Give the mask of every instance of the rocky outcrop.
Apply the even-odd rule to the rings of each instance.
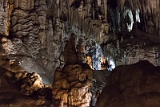
[[[26,106],[24,107],[32,107],[47,106],[56,107],[51,102],[52,96],[51,87],[46,85],[41,88],[37,85],[36,86],[35,82],[37,83],[38,79],[36,78],[38,75],[34,73],[35,74],[30,74],[26,72],[24,73],[20,72],[16,73],[16,75],[11,71],[9,71],[5,69],[0,67],[0,106],[3,107],[10,106],[15,107],[19,106],[18,107]],[[31,90],[35,93],[31,94],[31,92],[29,96],[27,96],[25,95],[27,91]],[[24,85],[28,87],[23,87],[23,91],[25,92],[20,91],[21,87],[20,87],[20,83],[24,83],[22,85]],[[9,73],[12,74],[12,77],[8,75]],[[26,80],[30,78],[31,78],[32,75],[32,80]],[[33,83],[35,87],[31,87],[33,86]],[[36,90],[34,90],[34,88],[35,88]],[[27,75],[22,75],[25,74]],[[41,82],[43,81],[38,81]],[[37,88],[39,87],[39,89]],[[24,89],[25,88],[27,89]]]
[[[1,55],[0,60],[0,68],[1,72],[0,74],[1,74],[0,78],[3,77],[7,77],[5,78],[9,80],[7,81],[12,81],[10,82],[16,84],[16,85],[19,89],[22,94],[25,95],[29,96],[36,92],[40,89],[42,90],[48,87],[49,85],[44,84],[44,81],[42,81],[42,77],[36,72],[28,73],[30,72],[25,71],[25,69],[24,69],[19,65],[19,61],[15,60],[11,60],[5,57],[2,57]],[[41,94],[43,93],[38,93]],[[50,88],[51,90],[51,87]]]
[[[52,86],[53,88],[52,95],[53,93],[53,101],[55,102],[59,100],[60,102],[56,105],[59,107],[68,107],[72,106],[79,107],[88,107],[90,104],[92,94],[91,94],[90,90],[92,86],[92,71],[88,65],[86,64],[82,65],[78,65],[79,64],[75,65],[71,65],[65,66],[62,70],[61,68],[57,68],[54,75],[54,81]]]
[[[15,78],[16,76],[17,82],[19,82],[21,93],[28,96],[33,94],[34,92],[38,91],[38,89],[44,88],[44,83],[43,85],[42,79],[38,74],[34,72],[35,73],[29,73],[23,72],[25,73],[16,73]]]
[[[15,84],[17,84],[16,86],[18,87],[21,93],[22,94],[28,96],[32,95],[40,89],[46,88],[44,83],[43,82],[41,77],[36,72],[30,73],[29,73],[26,71],[20,72],[22,71],[17,72],[7,71],[1,76],[4,76],[10,81]]]
[[[160,72],[159,67],[156,67],[147,61],[141,61],[137,63],[130,65],[118,66],[111,74],[107,79],[106,86],[103,91],[99,98],[98,97],[97,107],[121,107],[119,106],[128,107],[140,107],[144,106],[147,107],[156,106],[158,107],[160,105],[159,101],[160,97],[160,89],[159,85],[160,81],[159,80],[160,76]]]

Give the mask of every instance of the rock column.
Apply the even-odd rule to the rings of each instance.
[[[83,66],[76,64],[78,65],[69,65],[63,68],[64,69],[58,68],[56,70],[54,76],[53,88],[52,95],[53,93],[53,98],[54,102],[56,101],[60,101],[57,106],[62,107],[88,107],[90,103],[92,94],[91,95],[90,89],[92,85],[92,71],[89,67],[87,68],[83,68],[84,64]],[[88,66],[87,64],[86,66]]]

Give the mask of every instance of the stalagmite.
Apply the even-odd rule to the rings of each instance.
[[[135,63],[141,60],[148,60],[153,64],[159,66],[160,62],[159,54],[160,56],[159,48],[160,40],[158,35],[160,35],[160,0],[84,0],[0,0],[0,54],[0,66],[3,67],[12,72],[21,71],[18,67],[14,67],[15,64],[8,65],[7,63],[17,59],[16,65],[20,65],[24,70],[28,72],[27,80],[22,85],[21,90],[28,95],[32,94],[33,85],[37,86],[43,82],[36,74],[31,75],[32,72],[37,72],[42,78],[44,83],[52,83],[52,80],[55,80],[53,84],[53,98],[61,100],[60,106],[68,106],[67,104],[74,106],[89,106],[91,96],[90,89],[92,76],[89,76],[92,72],[91,68],[95,70],[101,70],[101,57],[103,54],[110,64],[110,68],[104,70],[112,70],[115,66]],[[15,79],[20,79],[23,74],[19,72],[15,74]],[[4,73],[10,77],[14,77],[14,74],[8,72]],[[58,66],[61,71],[54,71]],[[87,57],[88,62],[86,62],[86,55],[91,55]],[[35,78],[39,78],[37,82],[34,81]],[[75,37],[71,36],[74,32]],[[2,56],[7,58],[3,60]],[[26,85],[28,82],[31,86]],[[51,77],[55,74],[55,78]],[[38,93],[37,89],[34,90]],[[82,63],[88,63],[87,65]],[[76,102],[77,98],[79,102]],[[86,102],[83,105],[82,102]],[[43,87],[43,85],[39,87]]]
[[[68,65],[70,66],[66,66],[62,71],[59,67],[55,72],[55,82],[53,84],[53,89],[52,93],[53,95],[53,99],[54,101],[58,100],[60,101],[58,105],[57,103],[57,106],[62,107],[66,106],[67,107],[73,106],[80,107],[85,107],[89,106],[89,105],[91,98],[91,92],[89,91],[92,85],[91,79],[92,77],[92,70],[89,68],[82,69],[82,66],[78,65]],[[63,72],[63,76],[62,74]]]

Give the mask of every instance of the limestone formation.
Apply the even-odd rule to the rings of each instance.
[[[84,43],[82,38],[81,37],[78,41],[76,48],[77,50],[77,59],[79,63],[85,63],[86,62],[85,59],[85,50]]]
[[[72,106],[79,107],[86,107],[90,106],[91,97],[92,95],[90,91],[90,90],[92,86],[92,72],[93,72],[89,67],[87,68],[82,67],[85,65],[67,65],[69,66],[65,66],[62,70],[61,68],[57,68],[55,72],[53,86],[52,84],[53,89],[52,91],[53,97],[53,101],[55,102],[59,100],[60,101],[57,106],[60,107],[68,107]]]
[[[139,29],[143,30],[145,32],[157,35],[159,35],[159,30],[160,22],[158,17],[154,17],[157,16],[159,16],[160,12],[159,11],[159,7],[160,5],[159,0],[149,0],[146,2],[145,0],[139,1],[141,0],[132,0],[128,2],[127,0],[118,0],[116,1],[108,0],[108,4],[109,14],[112,14],[108,16],[110,17],[109,20],[110,20],[113,27],[118,31],[118,28],[122,29],[124,31],[125,28],[123,27],[129,26],[133,26],[133,24]],[[129,16],[127,20],[124,17],[126,13],[126,9],[127,11],[128,16]],[[126,21],[127,21],[127,23],[123,23]],[[128,26],[127,24],[128,22]],[[120,26],[121,24],[121,28]]]
[[[159,53],[159,49],[160,49],[159,45],[151,46],[151,44],[154,43],[150,41],[154,41],[155,43],[155,44],[159,42],[158,38],[152,39],[154,38],[153,36],[151,40],[150,37],[151,39],[150,34],[148,37],[146,33],[140,33],[136,32],[138,33],[131,33],[135,36],[131,37],[128,37],[128,39],[123,39],[123,41],[119,40],[119,41],[121,41],[116,44],[111,44],[113,43],[106,45],[108,46],[104,46],[103,50],[105,51],[105,54],[107,54],[108,58],[115,59],[115,63],[117,66],[120,65],[127,65],[139,62],[141,60],[147,60],[156,66],[160,66]],[[137,38],[138,34],[140,36],[142,36]],[[123,36],[122,38],[124,38]],[[147,36],[144,36],[145,35]]]
[[[27,0],[15,0],[14,7],[15,8],[21,8],[23,10],[30,10],[34,9],[34,1],[30,0],[25,1]]]
[[[16,78],[15,81],[20,81],[21,90],[25,95],[30,95],[35,91],[43,92],[44,85],[41,78],[43,78],[43,82],[51,83],[54,78],[53,89],[53,98],[60,101],[59,106],[81,106],[88,107],[91,99],[91,94],[90,90],[92,77],[92,70],[89,69],[88,65],[95,70],[101,70],[101,56],[104,55],[107,60],[115,66],[120,65],[132,64],[142,60],[147,60],[156,66],[160,66],[160,46],[159,48],[160,41],[159,37],[160,33],[160,4],[159,0],[0,0],[0,66],[8,70],[4,74],[9,78]],[[106,79],[98,77],[96,83],[100,83]],[[92,91],[93,99],[98,89],[94,88]],[[44,99],[37,101],[38,105],[43,105]],[[55,72],[55,68],[64,66],[64,69],[58,68]],[[89,64],[84,66],[82,62]],[[144,97],[141,92],[139,96]],[[146,93],[146,97],[151,97]],[[39,74],[32,73],[36,71]],[[124,88],[125,84],[120,87]],[[4,79],[0,77],[0,81]],[[0,86],[4,86],[0,82]],[[14,105],[6,105],[10,107]],[[144,79],[147,80],[148,76]],[[77,64],[81,64],[83,65],[75,65]],[[119,74],[118,76],[115,78],[119,78]],[[135,91],[141,89],[141,87]],[[123,93],[123,90],[119,90]],[[113,91],[117,88],[116,86]],[[0,99],[0,101],[4,101]]]
[[[16,77],[18,84],[19,82],[21,93],[28,96],[33,94],[34,92],[38,91],[38,89],[44,88],[44,83],[43,85],[42,79],[38,74],[34,72],[33,73],[29,73],[23,72],[25,73],[21,72],[23,73],[16,73],[15,77]]]
[[[14,73],[5,69],[1,67],[0,68],[0,101],[1,99],[0,106],[3,107],[10,106],[15,107],[19,106],[32,107],[46,106],[55,107],[51,102],[52,97],[51,86],[46,85],[42,88],[41,88],[36,91],[34,89],[34,94],[33,94],[30,96],[22,95],[27,93],[21,93],[20,90],[20,82],[21,82],[26,78],[28,74],[26,71],[25,74],[27,74],[27,75],[23,75],[23,72]],[[8,72],[13,73],[13,75],[12,77],[8,77],[6,74],[6,72]],[[28,86],[30,85],[26,82]],[[27,87],[28,89],[29,91],[29,87]],[[14,76],[17,75],[16,77]],[[16,79],[17,77],[17,81]]]
[[[134,63],[142,59],[146,59],[152,60],[153,64],[159,65],[159,53],[157,47],[156,48],[154,54],[149,54],[152,56],[146,58],[147,54],[145,58],[137,57],[137,55],[141,53],[138,48],[132,52],[132,51],[127,43],[130,41],[130,37],[136,37],[131,41],[137,41],[137,37],[143,45],[144,44],[143,40],[150,42],[150,46],[159,44],[160,42],[159,38],[160,32],[160,23],[159,0],[148,0],[147,2],[144,0],[140,1],[140,0],[72,0],[0,0],[0,39],[2,42],[0,45],[0,52],[8,58],[18,60],[21,67],[30,72],[37,71],[43,78],[50,78],[47,81],[51,83],[52,79],[51,75],[53,75],[55,70],[58,66],[62,66],[65,65],[64,62],[69,63],[82,62],[83,58],[83,53],[80,52],[80,46],[69,54],[65,54],[65,58],[63,55],[63,52],[66,47],[64,46],[69,39],[71,33],[75,33],[77,40],[82,37],[84,44],[84,57],[87,53],[92,54],[92,62],[93,68],[99,70],[101,69],[100,58],[103,54],[100,46],[105,45],[103,50],[108,59],[115,63],[116,65],[123,64],[127,64]],[[137,29],[146,34],[152,36],[141,36],[141,34],[136,34]],[[139,49],[143,53],[147,53],[148,49]],[[128,49],[123,49],[123,45],[118,43],[123,42]],[[72,44],[72,48],[76,46],[76,39],[74,44]],[[77,51],[77,55],[75,55],[75,50]],[[111,48],[106,50],[106,47]],[[71,57],[67,59],[68,55]],[[112,48],[112,42],[114,45]],[[128,26],[129,32],[127,29]],[[128,41],[126,44],[125,41]],[[127,54],[127,57],[124,56]],[[9,35],[6,37],[4,36]]]
[[[56,67],[60,65],[58,57],[59,58],[61,51],[60,52],[61,43],[60,45],[61,40],[59,36],[60,35],[55,35],[53,34],[54,30],[53,28],[54,26],[52,18],[47,19],[46,15],[47,13],[47,5],[45,1],[46,0],[16,0],[12,2],[13,6],[13,10],[11,14],[11,17],[8,16],[6,17],[11,19],[10,33],[9,37],[13,40],[6,38],[6,43],[5,41],[2,45],[5,51],[5,54],[9,55],[12,54],[12,58],[19,60],[20,63],[23,68],[30,72],[34,72],[35,70],[32,69],[37,69],[36,71],[39,71],[40,75],[45,73],[45,75],[48,75],[47,79],[49,76]],[[2,2],[3,5],[6,5],[4,6],[0,6],[0,7],[4,7],[7,6],[7,1],[5,1],[5,3]],[[8,29],[10,28],[7,26],[3,26]],[[34,67],[37,66],[42,66],[38,68]],[[10,10],[6,10],[7,13]],[[59,31],[54,31],[57,32]]]
[[[78,62],[77,58],[77,54],[75,46],[77,45],[75,45],[76,43],[76,38],[75,34],[72,33],[69,41],[67,41],[65,47],[64,48],[63,57],[64,55],[64,60],[65,64],[74,64]]]
[[[1,27],[0,31],[0,35],[3,35],[8,36],[9,35],[10,23],[10,16],[13,8],[13,4],[10,2],[8,1],[10,0],[1,0],[0,3],[0,29]]]
[[[140,61],[140,62],[130,65],[118,66],[109,76],[106,82],[106,85],[102,93],[99,97],[97,102],[96,107],[121,107],[119,106],[128,107],[141,107],[143,106],[148,107],[159,106],[160,92],[160,86],[159,88],[160,80],[159,82],[160,74],[159,67],[156,67],[147,61]]]

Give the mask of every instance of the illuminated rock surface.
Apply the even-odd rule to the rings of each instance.
[[[26,94],[27,90],[23,93],[20,89],[19,83],[15,77],[14,79],[14,75],[8,77],[7,72],[10,73],[12,72],[6,70],[6,69],[0,67],[0,98],[0,106],[3,107],[31,107],[48,106],[55,107],[51,102],[51,98],[48,97],[51,96],[51,88],[41,88],[36,86],[35,88],[39,90],[36,91],[32,88],[30,86],[30,91],[34,92],[34,94],[29,93],[30,95],[31,96],[26,96],[21,94]],[[24,80],[22,79],[21,79],[22,81]],[[29,92],[29,87],[28,90]],[[16,77],[18,77],[17,75]]]
[[[65,64],[88,63],[93,70],[101,70],[101,58],[104,57],[110,67],[106,69],[111,70],[119,65],[127,65],[135,63],[141,60],[147,60],[156,66],[160,66],[160,4],[159,0],[0,0],[0,66],[8,70],[13,73],[6,72],[5,74],[9,77],[14,77],[15,72],[17,80],[21,77],[22,73],[32,74],[34,75],[26,77],[31,81],[38,77],[32,72],[36,72],[43,79],[38,79],[38,82],[48,84],[52,84],[53,80],[53,75],[57,67],[63,68]],[[63,88],[67,88],[66,81],[65,79],[63,82]],[[76,37],[71,40],[71,34],[74,33]],[[35,89],[31,86],[23,85],[29,89]],[[26,93],[30,94],[33,93],[24,89]],[[85,74],[81,74],[82,80]],[[87,54],[89,57],[85,58]]]
[[[53,89],[52,93],[53,95],[53,100],[54,102],[58,101],[60,102],[56,105],[59,107],[68,107],[72,106],[79,107],[86,107],[90,106],[91,97],[92,95],[90,91],[90,90],[92,86],[92,71],[87,64],[85,65],[80,65],[76,64],[78,65],[69,65],[64,67],[63,69],[59,68],[56,69],[54,77],[54,81],[52,85]]]
[[[115,69],[108,78],[106,84],[106,86],[103,91],[99,98],[98,97],[97,107],[158,107],[160,104],[160,79],[160,71],[159,67],[156,67],[147,61],[141,61],[137,63],[132,65],[120,66]]]
[[[78,37],[75,41],[75,45],[77,45],[76,41],[77,42],[80,38],[84,40],[85,54],[90,53],[95,54],[92,56],[93,62],[93,68],[100,71],[100,58],[102,53],[106,53],[105,56],[110,60],[118,65],[129,64],[136,62],[137,59],[129,58],[132,56],[128,56],[130,61],[126,61],[126,63],[120,62],[121,60],[126,59],[118,56],[118,55],[123,54],[124,55],[123,51],[127,53],[122,47],[119,47],[119,43],[125,39],[128,41],[130,36],[137,37],[141,40],[142,39],[141,34],[137,33],[139,31],[145,33],[143,39],[148,37],[152,44],[160,44],[158,35],[160,34],[159,2],[158,0],[148,0],[146,3],[144,0],[140,1],[138,0],[134,1],[132,0],[129,2],[126,0],[73,0],[54,0],[56,1],[48,0],[10,0],[8,3],[8,0],[1,0],[0,5],[0,35],[1,35],[0,39],[3,39],[2,44],[0,44],[4,50],[3,54],[7,56],[10,59],[17,59],[25,70],[29,72],[38,72],[42,77],[46,83],[51,83],[52,79],[49,74],[53,75],[56,68],[64,65],[63,52],[67,39],[68,41],[72,32]],[[108,53],[105,49],[101,51],[100,47],[104,44],[111,45],[116,42],[116,46]],[[151,59],[154,65],[159,65],[155,63],[159,58],[155,62],[155,57],[152,57]],[[83,57],[82,54],[76,56],[79,58]],[[89,49],[87,51],[87,45],[91,45]],[[146,33],[151,35],[150,37],[146,36]],[[131,48],[126,43],[127,48]],[[137,52],[130,52],[130,54],[135,53]],[[110,52],[113,56],[109,56]],[[119,48],[122,48],[120,53]],[[129,28],[130,32],[126,29]],[[75,58],[75,55],[71,56]],[[133,41],[136,39],[134,37]]]

